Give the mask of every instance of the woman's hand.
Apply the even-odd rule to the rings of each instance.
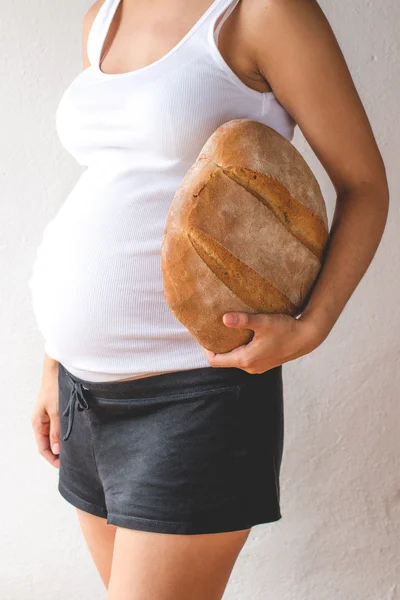
[[[227,353],[217,354],[202,347],[212,367],[236,367],[246,371],[251,374],[259,374],[310,352],[318,346],[326,336],[319,332],[313,321],[278,313],[274,314],[234,312],[223,315],[224,324],[230,327],[250,329],[254,331],[254,336],[249,343],[242,345]],[[237,315],[236,323],[229,323],[228,315]]]
[[[37,447],[41,455],[51,464],[55,467],[59,469],[59,460],[58,455],[60,451],[60,432],[58,402],[58,363],[48,356],[45,360],[45,366],[38,398],[31,416],[31,421],[34,432]]]

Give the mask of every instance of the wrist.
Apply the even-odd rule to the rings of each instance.
[[[42,381],[45,385],[49,382],[52,382],[58,379],[58,375],[59,365],[58,361],[52,358],[45,353],[43,364],[42,375]]]

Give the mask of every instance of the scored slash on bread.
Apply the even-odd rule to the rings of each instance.
[[[241,299],[258,312],[276,312],[295,313],[297,307],[289,299],[268,281],[263,278],[254,270],[229,251],[215,239],[211,237],[201,230],[190,226],[187,232],[188,237],[198,254],[223,283]],[[273,296],[273,303],[269,300]]]
[[[258,172],[251,169],[236,166],[226,168],[216,165],[227,175],[248,191],[271,210],[274,214],[291,233],[321,260],[327,239],[327,228],[322,218],[292,196],[285,186],[270,175]]]

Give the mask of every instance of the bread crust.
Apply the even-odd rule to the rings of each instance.
[[[235,119],[220,126],[206,142],[195,162],[186,174],[174,197],[166,221],[162,243],[161,260],[166,300],[175,315],[204,347],[218,353],[226,352],[249,341],[254,333],[250,330],[238,330],[226,327],[222,321],[223,314],[232,311],[298,314],[319,272],[324,249],[329,236],[326,209],[319,185],[306,162],[290,142],[274,130],[261,123],[247,119]]]

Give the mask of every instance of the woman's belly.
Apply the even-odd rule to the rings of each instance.
[[[115,380],[116,381],[126,381],[130,380],[135,379],[152,376],[157,375],[161,375],[166,373],[175,372],[176,370],[172,371],[166,371],[154,373],[148,373],[127,378]]]
[[[134,198],[135,190],[126,191],[122,186],[97,186],[86,170],[52,221],[45,228],[42,241],[38,249],[29,285],[38,326],[57,360],[77,360],[76,364],[101,356],[107,357],[107,364],[112,370],[112,364],[119,365],[124,355],[144,357],[162,344],[176,344],[177,352],[180,344],[193,344],[194,340],[188,331],[175,317],[166,302],[163,287],[160,252],[165,222],[177,183],[173,182],[168,190],[165,185],[156,193],[146,194],[146,181],[140,187],[141,195]],[[136,369],[140,373],[151,371],[158,373],[175,370],[175,364],[165,362],[166,369]],[[127,376],[136,377],[135,371],[128,371]]]

